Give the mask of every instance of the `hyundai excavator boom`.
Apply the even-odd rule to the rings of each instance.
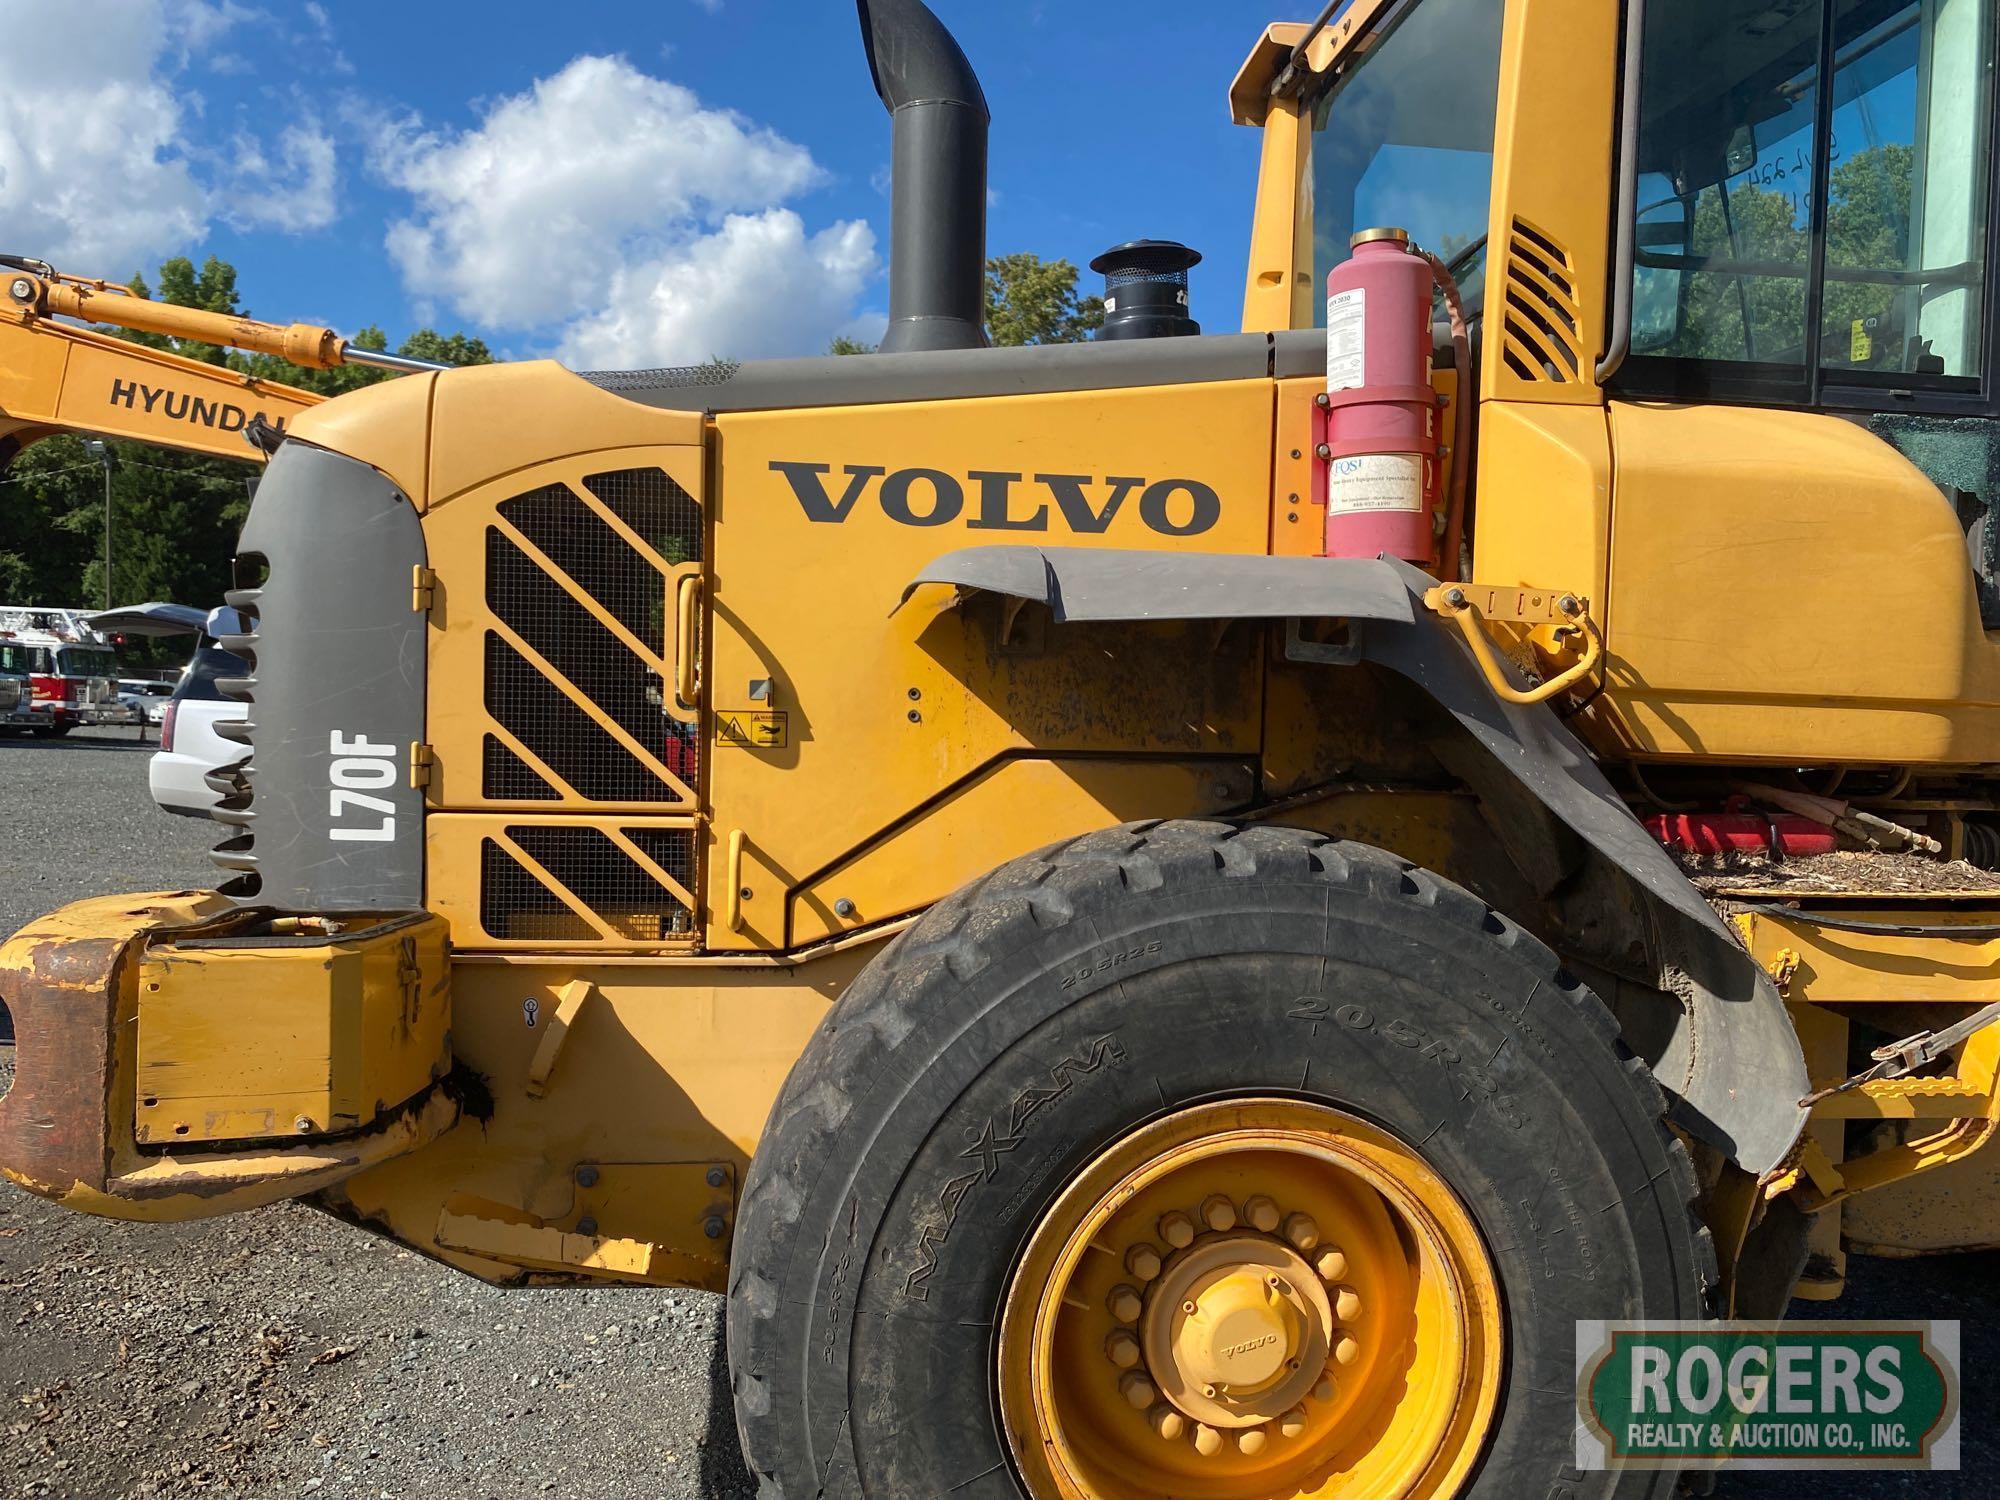
[[[61,432],[86,432],[248,461],[261,461],[296,416],[323,400],[318,394],[60,321],[70,319],[270,355],[305,370],[361,365],[403,372],[439,368],[428,362],[359,347],[330,329],[301,323],[282,325],[148,300],[104,280],[67,275],[40,261],[0,256],[10,274],[0,306],[0,463],[10,459],[30,443]]]

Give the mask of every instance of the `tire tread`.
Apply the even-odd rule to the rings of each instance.
[[[1702,1298],[1711,1315],[1719,1279],[1713,1238],[1698,1212],[1697,1176],[1686,1145],[1666,1122],[1666,1099],[1647,1065],[1623,1044],[1613,1014],[1537,937],[1452,881],[1372,846],[1282,826],[1179,820],[1122,825],[1072,838],[1015,859],[935,904],[848,987],[799,1058],[775,1106],[749,1171],[736,1228],[739,1267],[726,1312],[731,1370],[755,1372],[781,1356],[786,1305],[778,1283],[758,1269],[787,1262],[824,1138],[837,1132],[858,1090],[887,1068],[898,1042],[920,1024],[917,1007],[938,1003],[939,989],[926,981],[940,964],[962,985],[1012,947],[1059,929],[1122,895],[1201,881],[1307,877],[1331,886],[1416,904],[1480,936],[1530,971],[1616,1053],[1640,1105],[1655,1121],[1689,1224]],[[780,1410],[762,1381],[737,1374],[736,1389],[754,1386],[762,1401],[737,1399],[737,1420],[747,1461],[765,1496],[784,1496],[775,1473],[797,1436],[797,1414]]]

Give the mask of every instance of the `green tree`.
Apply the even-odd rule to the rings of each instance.
[[[396,372],[358,364],[350,364],[324,369],[302,369],[278,357],[237,353],[230,358],[230,366],[251,375],[331,397],[398,377]],[[424,327],[405,339],[395,351],[404,356],[454,366],[484,365],[494,361],[486,343],[459,331],[447,336]],[[365,350],[388,351],[387,335],[378,327],[369,324],[349,338],[350,345]]]
[[[1887,270],[1911,267],[1909,238],[1916,153],[1911,145],[1890,143],[1861,151],[1832,169],[1827,230],[1827,260],[1830,268]],[[1828,280],[1824,295],[1824,359],[1830,364],[1907,369],[1903,337],[1915,335],[1916,296],[1913,290],[1890,285]]]
[[[834,356],[845,356],[871,354],[877,352],[877,347],[843,335],[836,335],[830,342],[827,353]]]
[[[1103,324],[1104,308],[1101,297],[1077,295],[1078,268],[1066,260],[1045,261],[1032,253],[1021,252],[988,260],[985,275],[985,315],[989,340],[997,347],[1081,342]]]
[[[198,271],[188,257],[176,257],[163,262],[159,269],[159,292],[155,298],[142,275],[135,274],[127,288],[135,296],[228,316],[242,316],[236,289],[237,271],[232,264],[210,255]],[[125,332],[121,335],[135,342],[214,365],[231,365],[230,351],[217,346],[141,332]]]
[[[1710,259],[1717,268],[1688,274],[1678,338],[1661,352],[1710,359],[1795,362],[1803,358],[1806,328],[1806,279],[1811,247],[1804,207],[1789,194],[1745,182],[1728,188],[1709,186],[1695,194],[1689,252]],[[1826,256],[1830,268],[1886,271],[1906,268],[1915,152],[1910,145],[1889,143],[1861,151],[1831,170]],[[1886,284],[1829,280],[1824,290],[1824,354],[1829,363],[1845,363],[1851,354],[1853,324],[1871,319],[1890,327],[1901,289]],[[1877,338],[1864,364],[1903,366],[1900,339]],[[1794,274],[1760,274],[1735,268],[1754,262],[1793,268]]]
[[[488,364],[493,362],[491,351],[484,341],[461,332],[443,335],[427,327],[418,330],[403,342],[397,352],[407,357],[424,359],[456,367]],[[364,331],[380,334],[380,330],[372,328]]]

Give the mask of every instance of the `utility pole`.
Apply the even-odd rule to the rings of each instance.
[[[104,493],[104,548],[103,552],[104,572],[104,608],[108,610],[114,607],[112,573],[112,483],[116,463],[115,456],[105,441],[90,438],[84,442],[85,452],[102,465]]]

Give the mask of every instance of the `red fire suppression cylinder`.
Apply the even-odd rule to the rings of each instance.
[[[1429,569],[1435,568],[1439,459],[1439,402],[1430,382],[1433,273],[1428,263],[1410,250],[1405,230],[1375,227],[1352,236],[1350,258],[1329,272],[1326,435],[1320,456],[1327,466],[1326,556],[1372,558],[1384,553]]]

